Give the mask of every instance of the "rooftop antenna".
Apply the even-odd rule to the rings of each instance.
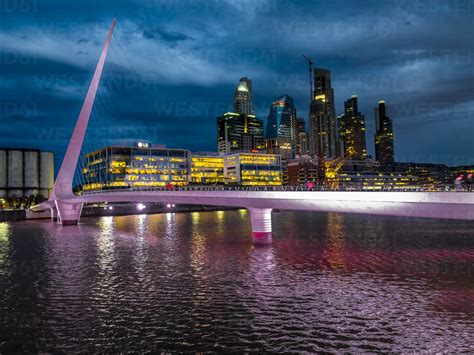
[[[312,102],[314,98],[313,95],[313,62],[309,58],[304,55],[303,56],[308,63],[309,64],[309,68],[310,86],[310,102]]]

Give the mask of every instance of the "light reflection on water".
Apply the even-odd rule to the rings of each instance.
[[[347,351],[352,352],[393,351],[457,352],[474,350],[474,234],[472,222],[290,212],[274,213],[274,244],[268,247],[254,247],[250,240],[249,215],[245,210],[236,211],[88,218],[76,227],[62,227],[49,222],[26,222],[0,223],[0,351],[60,352],[172,351],[310,351]]]
[[[5,263],[6,263],[9,249],[10,228],[10,224],[6,222],[0,222],[0,275],[4,274],[6,272],[6,268]]]

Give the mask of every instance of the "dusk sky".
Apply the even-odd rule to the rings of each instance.
[[[419,0],[347,1],[222,0],[198,1],[172,0],[98,1],[3,0],[0,24],[0,147],[37,148],[56,152],[58,165],[63,155],[114,14],[118,20],[91,121],[84,150],[97,149],[108,144],[131,144],[139,139],[176,148],[186,148],[196,151],[216,151],[216,116],[231,110],[235,87],[241,75],[253,79],[254,103],[257,116],[266,121],[271,102],[276,97],[287,93],[294,98],[299,117],[308,118],[309,95],[308,68],[302,54],[312,58],[317,67],[331,69],[337,114],[342,114],[344,100],[354,94],[358,95],[360,110],[366,117],[368,154],[374,154],[374,109],[379,99],[385,99],[394,125],[396,160],[445,163],[451,165],[473,164],[474,76],[474,1],[423,1]]]

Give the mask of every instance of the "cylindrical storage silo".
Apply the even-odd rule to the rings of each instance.
[[[28,198],[29,197],[38,195],[39,191],[39,151],[25,151],[24,154],[24,197]]]
[[[13,198],[23,198],[23,152],[20,150],[8,150],[8,190],[8,197]]]
[[[52,190],[54,182],[54,156],[52,152],[41,152],[40,155],[40,193],[44,198],[48,199]]]
[[[7,154],[6,150],[0,150],[0,198],[2,198],[6,197],[7,189],[8,186],[7,181]]]

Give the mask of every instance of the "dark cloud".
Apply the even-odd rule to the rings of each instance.
[[[173,31],[169,31],[163,28],[159,27],[147,28],[143,28],[145,26],[142,26],[143,35],[145,39],[155,39],[164,41],[172,45],[176,45],[179,42],[187,40],[193,40],[195,39],[182,33]]]
[[[26,146],[52,150],[61,157],[79,111],[113,15],[117,14],[118,22],[90,123],[85,148],[95,149],[102,145],[139,139],[197,150],[212,150],[216,148],[216,117],[231,108],[235,84],[241,76],[251,76],[254,81],[254,102],[258,116],[265,120],[273,98],[286,93],[294,97],[299,117],[307,117],[309,102],[307,68],[301,54],[311,56],[318,66],[331,69],[338,113],[342,113],[343,101],[353,94],[358,94],[360,109],[366,116],[368,151],[373,153],[374,109],[378,99],[385,98],[394,122],[397,159],[405,160],[473,163],[472,125],[474,113],[473,83],[474,45],[472,38],[473,1],[446,0],[426,1],[391,0],[381,1],[372,0],[358,1],[248,0],[172,1],[119,0],[66,2],[59,0],[22,1],[24,7],[8,8],[8,16],[3,16],[0,37],[0,146]]]

